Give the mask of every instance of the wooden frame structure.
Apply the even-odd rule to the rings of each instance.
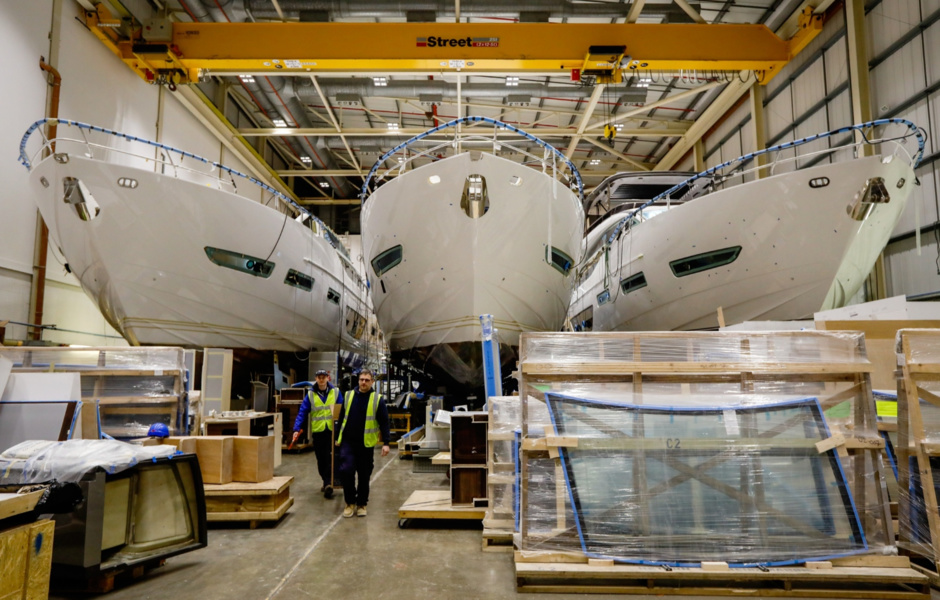
[[[940,407],[940,329],[903,329],[898,331],[898,356],[901,377],[898,381],[897,465],[899,498],[898,507],[899,531],[898,546],[902,551],[928,559],[933,566],[932,578],[935,584],[940,582],[940,512],[934,484],[935,477],[931,464],[931,458],[940,456],[940,443],[936,440],[940,432],[930,431],[926,425],[920,400],[936,407]],[[910,492],[912,476],[909,460],[916,456],[922,492],[923,505],[928,525],[928,531],[915,531],[913,504],[915,499]]]
[[[546,391],[563,391],[573,386],[601,384],[607,388],[616,387],[638,397],[668,388],[673,393],[691,395],[707,393],[711,387],[743,395],[765,393],[769,389],[816,396],[824,410],[842,414],[838,423],[830,422],[831,436],[816,446],[821,453],[834,447],[851,474],[848,482],[859,511],[863,529],[874,545],[891,545],[894,539],[886,487],[886,478],[880,454],[885,442],[879,437],[870,380],[872,366],[866,357],[862,333],[804,331],[800,332],[711,332],[524,334],[520,340],[522,407],[520,550],[516,564],[534,562],[589,562],[572,532],[571,514],[559,460],[559,449],[578,442],[557,436],[541,422],[530,417]],[[556,498],[551,533],[532,531],[527,512],[531,500],[530,460],[554,460]],[[639,468],[637,489],[648,489]],[[686,478],[699,479],[700,474],[688,473]],[[759,495],[761,483],[754,486]]]
[[[83,437],[94,439],[102,421],[108,416],[130,415],[152,415],[152,419],[143,421],[148,424],[168,418],[179,435],[187,435],[188,402],[187,377],[182,348],[164,347],[110,347],[88,348],[53,347],[20,347],[0,350],[0,355],[5,355],[14,362],[13,372],[46,372],[55,373],[78,372],[81,376],[83,409],[81,414]],[[142,437],[142,432],[113,429],[104,432],[123,439]]]

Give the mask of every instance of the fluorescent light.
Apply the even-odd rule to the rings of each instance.
[[[400,128],[398,123],[391,122],[387,123],[388,130],[399,130]]]
[[[617,123],[612,126],[618,131],[620,131],[623,129],[624,125],[621,123]]]
[[[440,183],[441,179],[440,176],[436,175],[432,175],[430,176],[429,176],[428,180],[430,184],[436,184]]]
[[[387,77],[377,76],[373,77],[374,85],[377,86],[387,86]]]
[[[244,75],[239,75],[239,79],[240,78],[242,82],[249,83],[254,83],[255,81],[254,77],[251,75],[246,75],[248,74]]]
[[[505,85],[508,86],[518,86],[519,84],[519,77],[517,76],[507,76],[506,78]]]
[[[325,181],[320,181],[319,184],[321,188],[329,188],[330,186],[330,184],[329,183]]]
[[[591,159],[589,163],[589,164],[594,165],[599,165],[601,161],[598,159]]]
[[[313,162],[312,161],[311,157],[307,156],[301,156],[300,159],[303,163],[307,164],[311,164]]]
[[[286,128],[287,126],[287,122],[282,119],[274,118],[276,119],[272,119],[272,123],[273,123],[275,127],[282,128]]]

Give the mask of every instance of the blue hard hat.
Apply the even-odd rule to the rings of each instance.
[[[170,433],[167,425],[163,423],[158,422],[151,425],[148,431],[148,437],[157,437],[162,438],[169,437]]]

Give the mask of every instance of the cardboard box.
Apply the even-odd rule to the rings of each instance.
[[[163,444],[175,446],[180,452],[187,453],[197,453],[196,437],[192,436],[170,436],[163,439]]]
[[[223,484],[233,482],[232,475],[234,444],[233,436],[203,436],[195,438],[196,444],[196,451],[202,474],[203,482],[207,484]]]
[[[232,469],[232,480],[238,482],[250,482],[257,483],[267,481],[274,477],[274,455],[276,436],[237,436],[233,438],[234,444],[234,451]]]

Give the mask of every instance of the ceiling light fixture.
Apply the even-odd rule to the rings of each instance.
[[[329,188],[330,186],[330,184],[329,183],[325,181],[320,181],[319,184],[321,188]]]
[[[387,122],[388,130],[392,131],[396,131],[400,129],[399,124],[393,122],[389,122],[388,124]]]
[[[254,77],[251,75],[248,74],[244,75],[239,75],[240,80],[245,83],[254,83],[255,81]]]
[[[388,81],[386,77],[382,76],[375,76],[377,77],[373,77],[374,85],[377,86],[387,86]]]
[[[508,86],[518,86],[519,84],[519,77],[517,76],[507,76],[506,78],[505,85]]]
[[[287,127],[287,123],[283,119],[279,119],[275,118],[276,119],[272,119],[272,122],[276,128],[285,128]]]

